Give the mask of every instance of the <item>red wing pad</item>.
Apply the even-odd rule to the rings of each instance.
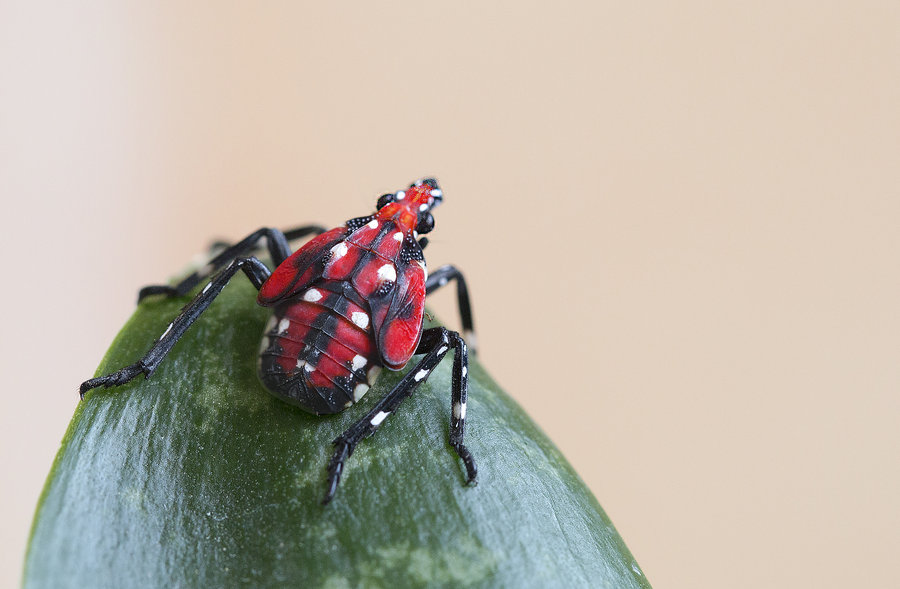
[[[407,363],[413,354],[421,337],[425,295],[425,263],[417,260],[404,264],[400,263],[397,279],[392,288],[386,289],[384,283],[370,296],[370,305],[377,348],[380,352],[384,364],[391,369],[399,369]],[[381,290],[388,290],[384,295]]]
[[[330,255],[331,248],[344,239],[348,231],[346,227],[339,227],[318,236],[307,243],[278,266],[260,289],[257,300],[260,305],[270,306],[303,290],[310,284],[321,276],[323,267],[320,263],[324,257]]]
[[[365,251],[355,244],[347,240],[342,240],[333,245],[330,250],[330,254],[327,262],[324,266],[322,277],[326,280],[342,281],[348,279]]]

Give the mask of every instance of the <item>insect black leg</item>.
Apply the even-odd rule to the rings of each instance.
[[[378,402],[365,416],[350,427],[333,442],[336,447],[328,466],[328,485],[323,504],[330,502],[336,492],[346,459],[351,455],[360,441],[374,434],[386,418],[395,411],[402,401],[411,395],[453,346],[455,353],[452,374],[452,412],[449,441],[464,463],[467,473],[467,483],[473,483],[477,476],[477,466],[470,452],[463,444],[467,395],[467,347],[460,335],[441,326],[424,331],[416,353],[426,355],[413,369],[409,371],[390,393]]]
[[[275,265],[280,265],[291,253],[288,241],[301,238],[311,234],[318,234],[325,231],[324,227],[313,225],[295,228],[283,233],[279,229],[267,228],[261,228],[234,245],[228,246],[223,242],[215,242],[212,247],[213,252],[225,245],[225,249],[216,254],[204,267],[190,274],[175,286],[163,285],[151,285],[140,289],[138,297],[138,303],[148,296],[162,294],[169,296],[184,296],[206,278],[216,272],[230,261],[248,254],[257,248],[261,240],[265,238],[268,251]]]
[[[208,253],[210,256],[214,256],[228,248],[232,245],[230,242],[223,240],[216,240],[209,244]]]
[[[271,273],[267,267],[255,257],[245,257],[234,260],[209,282],[197,296],[182,311],[175,320],[170,323],[164,333],[143,357],[137,362],[111,374],[87,380],[80,385],[80,394],[83,399],[86,392],[99,386],[108,387],[124,384],[142,373],[148,378],[190,326],[209,306],[233,276],[241,269],[258,290]]]
[[[464,337],[474,355],[477,351],[477,340],[474,330],[472,314],[468,291],[464,277],[458,269],[451,265],[446,265],[439,268],[428,276],[425,285],[427,295],[444,286],[451,280],[455,280],[457,285],[457,296]]]
[[[319,225],[306,225],[281,231],[288,242],[303,238],[312,235],[318,235],[327,231],[327,228]],[[209,256],[215,256],[227,249],[232,247],[233,243],[223,240],[216,240],[209,244]],[[250,249],[259,248],[258,242]],[[256,235],[259,231],[250,236]],[[288,251],[288,255],[292,252]]]
[[[327,231],[328,229],[322,226],[316,225],[307,225],[284,230],[283,233],[288,241],[291,241],[303,238],[309,235],[318,235]]]

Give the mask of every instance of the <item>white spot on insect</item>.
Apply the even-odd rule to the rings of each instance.
[[[354,402],[358,402],[368,391],[370,387],[367,384],[361,383],[354,388],[353,395]]]
[[[428,375],[429,371],[430,370],[424,369],[421,370],[415,374],[414,379],[417,383],[418,382],[422,380]]]
[[[201,293],[202,294],[204,294],[211,288],[212,284],[211,282],[210,282],[206,284]]]
[[[462,376],[465,377],[467,376],[467,373],[468,371],[466,366],[463,366],[462,369]]]
[[[369,318],[367,314],[363,312],[352,312],[351,319],[354,324],[363,329],[367,328],[369,324]]]
[[[298,370],[304,368],[305,365],[306,367],[306,361],[302,359],[298,359],[296,366],[296,367]]]
[[[402,232],[397,232],[393,235],[393,239],[394,239],[399,242],[403,242],[404,236]]]
[[[344,256],[348,251],[348,247],[345,242],[342,241],[337,244],[331,248],[332,255],[333,259],[338,259]]]
[[[170,332],[173,327],[174,323],[170,323],[164,333],[160,336],[159,340],[161,341]]]
[[[396,200],[402,200],[404,199],[406,195],[405,191],[400,190],[402,191],[397,191],[396,196]]]
[[[459,420],[465,419],[466,411],[466,404],[457,402],[453,406],[453,417]]]
[[[387,412],[381,411],[375,415],[370,421],[371,425],[376,427],[379,426],[390,413],[391,412]]]
[[[281,334],[287,331],[290,326],[290,320],[287,318],[282,318],[278,324],[278,333]]]
[[[381,371],[381,366],[372,366],[367,373],[367,379],[369,383],[374,383]]]
[[[440,347],[437,353],[439,355],[440,355],[447,351],[448,347],[445,345],[444,345]]]
[[[304,293],[303,298],[304,301],[312,302],[316,302],[322,299],[322,294],[319,290],[314,288],[310,288]]]
[[[388,263],[383,265],[378,269],[377,274],[379,281],[396,281],[397,277],[396,270],[393,264]]]
[[[352,401],[348,401],[344,404],[344,408],[348,408],[352,406],[354,402],[354,401],[350,400]]]
[[[425,212],[424,211],[428,210],[429,206],[427,203],[420,204],[419,211]]]
[[[313,372],[316,368],[316,366],[308,362],[307,362],[304,367],[307,372]]]
[[[437,198],[442,197],[442,190],[440,189],[432,189],[430,192],[431,196]]]
[[[366,358],[360,355],[355,355],[352,361],[351,369],[355,371],[360,369],[364,367],[367,362]]]
[[[378,226],[378,222],[376,219],[372,219],[367,225],[368,227],[372,229],[376,229]]]
[[[423,280],[427,280],[428,274],[427,268],[425,263],[424,260],[417,260],[417,264],[422,268],[424,275]]]

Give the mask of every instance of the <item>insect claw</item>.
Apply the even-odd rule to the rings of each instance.
[[[322,502],[323,505],[326,505],[332,500],[336,493],[337,488],[339,484],[343,468],[343,458],[341,461],[335,464],[329,464],[328,486]]]
[[[130,381],[139,374],[143,373],[147,379],[153,371],[141,361],[139,362],[128,366],[118,371],[102,377],[93,378],[83,382],[79,388],[80,399],[83,400],[85,395],[88,391],[101,386],[107,388],[124,384]]]
[[[333,443],[338,447],[335,451],[327,467],[328,473],[328,487],[325,495],[322,501],[322,505],[327,505],[332,499],[336,493],[337,488],[339,484],[344,465],[344,461],[353,453],[349,443],[343,436],[339,436]]]
[[[79,390],[80,399],[83,400],[86,393],[90,390],[100,385],[94,382],[100,379],[90,379],[84,382],[80,385]]]
[[[463,460],[466,470],[466,485],[477,485],[477,465],[470,451],[461,443],[454,443],[453,446],[459,456]]]
[[[338,486],[343,465],[339,465],[335,471],[329,475],[328,487],[325,495],[322,501],[322,505],[327,505],[332,500],[336,493],[337,487]]]

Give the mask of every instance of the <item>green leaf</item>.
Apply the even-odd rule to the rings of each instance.
[[[464,469],[446,441],[450,409],[450,361],[443,362],[411,398],[349,460],[335,500],[325,508],[321,504],[332,440],[400,380],[400,373],[385,371],[360,404],[336,416],[313,417],[270,396],[255,377],[256,352],[268,311],[254,305],[254,291],[246,282],[235,281],[185,335],[150,380],[139,378],[125,386],[92,391],[78,407],[50,473],[36,514],[23,582],[26,588],[231,587],[610,587],[650,587],[645,578],[595,498],[550,441],[475,361],[470,368],[467,444],[480,464],[478,486],[464,486]],[[143,303],[113,343],[97,374],[106,374],[140,358],[186,301],[163,300]]]

